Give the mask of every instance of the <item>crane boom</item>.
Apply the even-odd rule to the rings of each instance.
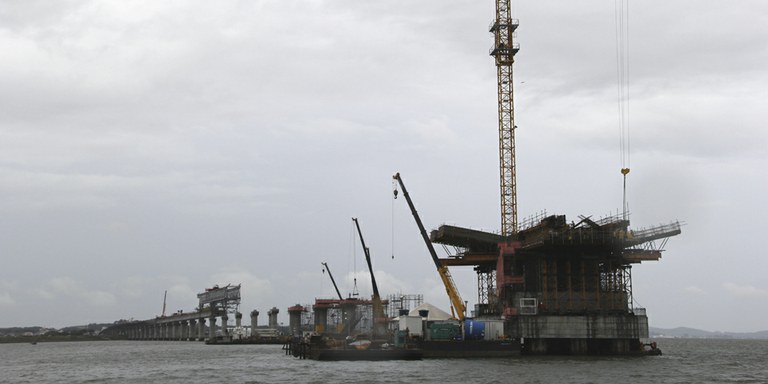
[[[373,294],[376,296],[379,296],[378,286],[377,285],[373,271],[369,248],[365,244],[364,240],[357,218],[352,218],[356,226],[364,253],[371,277],[373,290]]]
[[[163,302],[162,312],[161,317],[165,317],[166,315],[166,304],[167,294],[167,290],[165,290]]]
[[[464,320],[466,309],[465,304],[462,300],[457,288],[447,267],[441,264],[431,241],[428,236],[424,226],[401,178],[398,172],[393,177],[399,184],[422,236],[438,271],[441,279],[445,287],[452,306],[451,310],[454,317],[460,320]]]
[[[518,22],[512,19],[510,0],[496,0],[496,19],[489,31],[494,34],[494,44],[489,54],[494,57],[497,69],[499,148],[500,170],[501,220],[501,234],[506,237],[517,232],[517,208],[515,146],[515,134],[513,86],[513,70],[514,56],[519,49],[513,38]]]
[[[373,270],[369,247],[368,249],[365,244],[363,236],[357,218],[352,218],[356,226],[364,252],[371,277],[373,292],[372,302],[374,322],[373,337],[374,339],[386,336],[386,317]]]
[[[330,278],[333,284],[337,294],[339,298],[339,300],[343,300],[343,297],[337,285],[329,267],[327,263],[323,262],[321,262],[321,263],[328,272]]]

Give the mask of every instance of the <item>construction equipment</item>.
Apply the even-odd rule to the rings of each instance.
[[[373,339],[385,337],[386,333],[386,317],[373,270],[372,265],[369,248],[365,244],[358,220],[356,218],[352,218],[356,226],[364,252],[371,277],[373,292],[372,302],[373,310]]]
[[[494,57],[497,68],[497,77],[499,128],[500,187],[501,197],[501,232],[504,237],[517,232],[517,205],[515,155],[515,133],[513,91],[513,70],[514,56],[520,48],[513,40],[514,33],[519,23],[511,18],[511,9],[510,0],[496,0],[496,19],[489,31],[494,34],[494,45],[489,54]]]
[[[407,190],[399,173],[396,173],[393,177],[399,184],[413,216],[437,269],[445,287],[451,303],[451,309],[453,317],[463,321],[466,315],[466,309],[465,304],[462,300],[457,289],[447,266],[443,266],[440,262],[432,243],[429,238]],[[396,199],[397,191],[395,188],[394,193]]]
[[[167,294],[167,290],[165,290],[163,302],[162,313],[161,312],[161,317],[166,317],[166,304]]]
[[[320,263],[325,267],[324,272],[326,269],[335,289],[337,294],[339,298],[339,300],[343,300],[343,297],[337,285],[329,267],[327,263],[323,262]]]
[[[496,0],[496,18],[489,31],[494,34],[494,45],[490,51],[490,55],[494,57],[497,71],[499,135],[500,179],[501,203],[501,234],[506,237],[517,232],[517,205],[515,155],[515,132],[513,92],[513,69],[514,57],[519,49],[513,38],[518,22],[512,19],[510,0]]]

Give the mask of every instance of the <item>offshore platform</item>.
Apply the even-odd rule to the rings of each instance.
[[[629,172],[628,164],[622,164],[621,172],[624,177],[625,197],[623,212],[599,220],[584,216],[569,222],[565,216],[541,214],[518,226],[515,161],[515,133],[513,87],[513,63],[520,46],[513,40],[519,22],[512,18],[510,0],[496,0],[496,18],[490,28],[495,41],[489,53],[494,58],[497,71],[501,214],[501,232],[494,233],[453,226],[444,225],[430,233],[428,242],[454,247],[455,252],[448,257],[438,259],[432,254],[452,302],[452,309],[462,320],[466,311],[449,274],[448,266],[473,266],[477,274],[478,303],[473,314],[476,319],[503,320],[505,338],[521,341],[521,352],[529,354],[628,354],[644,352],[643,339],[648,339],[648,321],[644,308],[633,308],[632,285],[632,266],[642,261],[658,261],[668,238],[681,233],[679,222],[641,229],[631,230],[626,207],[626,177]],[[418,224],[423,228],[412,206]],[[405,189],[397,174],[396,178]]]

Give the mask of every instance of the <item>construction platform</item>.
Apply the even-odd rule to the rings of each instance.
[[[648,338],[648,321],[644,308],[633,308],[631,268],[633,264],[660,260],[666,239],[681,233],[679,222],[633,231],[624,215],[595,220],[582,216],[578,222],[567,223],[565,216],[544,214],[530,220],[527,226],[508,238],[492,233],[445,225],[431,232],[431,242],[455,247],[456,254],[439,260],[443,266],[473,266],[478,273],[478,303],[473,314],[477,318],[504,319],[505,338],[521,340],[521,352],[531,354],[630,354],[643,352],[643,339]]]

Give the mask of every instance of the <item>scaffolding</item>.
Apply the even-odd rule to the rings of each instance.
[[[388,304],[388,313],[391,318],[399,316],[402,310],[410,310],[415,308],[422,304],[423,304],[423,294],[391,294],[388,297],[389,306]]]

